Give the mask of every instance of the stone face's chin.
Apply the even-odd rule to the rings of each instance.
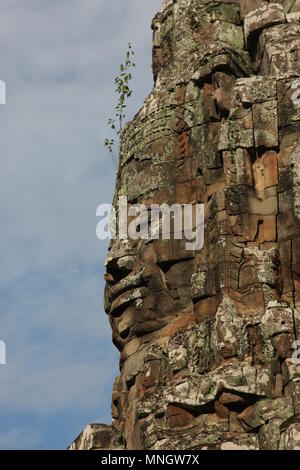
[[[166,0],[153,22],[153,70],[155,85],[140,111],[123,131],[114,203],[121,196],[127,195],[129,205],[141,203],[149,208],[151,204],[205,204],[204,246],[201,250],[187,251],[185,240],[116,240],[112,241],[106,264],[105,307],[112,326],[114,342],[121,352],[120,374],[115,381],[112,400],[113,427],[106,432],[110,440],[122,435],[122,445],[127,449],[250,449],[300,449],[300,366],[292,360],[294,340],[300,340],[300,115],[299,111],[300,63],[300,2],[267,2],[263,0],[246,0],[209,2],[205,0]]]

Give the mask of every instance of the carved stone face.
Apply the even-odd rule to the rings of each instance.
[[[216,117],[217,113],[215,108],[212,85],[208,83],[205,97],[202,88],[194,85],[187,87],[179,86],[174,92],[163,95],[158,89],[151,98],[152,109],[146,109],[137,118],[139,125],[131,125],[125,130],[115,201],[117,206],[119,195],[127,195],[129,204],[142,203],[150,208],[151,204],[159,204],[178,205],[204,203],[208,199],[207,188],[202,175],[201,163],[198,157],[191,154],[190,145],[190,126],[194,120],[202,119],[203,105],[200,100],[210,103],[211,113]],[[118,348],[122,350],[125,344],[137,337],[141,338],[164,327],[185,310],[191,313],[193,309],[191,286],[191,279],[196,270],[196,252],[186,249],[186,239],[177,240],[171,232],[171,239],[128,241],[113,240],[107,261],[106,309],[110,316],[114,341]],[[210,147],[216,145],[216,127],[215,122],[211,128],[203,129],[208,143],[207,151],[213,153]],[[189,108],[197,102],[198,116]],[[131,136],[138,127],[140,135]]]
[[[180,24],[174,20],[180,15],[180,5],[163,10],[153,21],[154,39],[153,51],[154,61],[159,57],[155,71],[156,85],[140,112],[124,130],[115,197],[115,206],[119,196],[127,196],[129,204],[142,203],[148,207],[152,204],[205,204],[205,247],[199,252],[186,251],[184,240],[136,240],[113,240],[107,261],[106,309],[112,326],[114,343],[121,351],[132,339],[147,340],[148,335],[168,325],[184,311],[192,312],[197,321],[214,317],[224,292],[232,298],[240,311],[250,316],[253,310],[264,311],[266,296],[278,298],[282,287],[279,270],[270,260],[276,256],[276,223],[277,206],[276,185],[278,181],[275,148],[278,144],[275,80],[267,78],[241,79],[250,73],[250,67],[241,51],[238,66],[232,60],[243,46],[243,33],[237,9],[226,9],[220,13],[207,10],[206,15],[229,15],[232,22],[230,32],[219,27],[219,21],[203,22],[203,10],[196,10]],[[249,266],[249,260],[262,256],[255,251],[258,244],[269,244],[275,254],[265,254],[259,262],[260,269],[276,280],[272,283],[262,281]],[[201,66],[201,54],[197,53],[198,67],[192,77],[194,48],[198,42],[203,49],[203,55],[208,54],[211,61]],[[186,62],[183,70],[177,70],[180,54],[185,54]],[[220,39],[211,51],[208,45],[212,36]],[[269,119],[268,130],[263,129],[264,119]],[[172,84],[172,71],[178,75]],[[172,42],[172,55],[167,53]],[[178,35],[178,47],[173,48]],[[188,30],[193,32],[187,41]],[[184,41],[179,40],[184,31]],[[260,99],[267,99],[262,105]]]
[[[170,324],[175,317],[185,309],[192,310],[191,289],[191,278],[195,268],[194,252],[185,250],[185,240],[171,240],[142,240],[134,241],[129,239],[125,241],[117,240],[113,241],[106,263],[106,275],[105,306],[112,326],[114,343],[122,351],[124,345],[136,338],[141,339]],[[147,174],[147,167],[144,172]]]

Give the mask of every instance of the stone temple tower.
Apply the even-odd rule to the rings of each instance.
[[[161,10],[153,20],[153,64],[154,86],[143,107],[123,131],[115,193],[115,205],[120,195],[127,196],[129,204],[204,204],[205,212],[204,248],[187,252],[184,240],[112,240],[106,262],[105,308],[113,331],[113,342],[120,351],[120,374],[115,380],[112,397],[112,426],[92,424],[71,444],[72,449],[291,449],[300,449],[300,367],[297,363],[296,339],[300,340],[300,1],[228,0],[164,0]]]

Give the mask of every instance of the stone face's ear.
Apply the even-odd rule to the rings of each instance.
[[[229,113],[232,106],[232,98],[233,100],[232,92],[230,89],[222,87],[215,89],[214,97],[216,101],[218,108],[223,115],[228,116]]]

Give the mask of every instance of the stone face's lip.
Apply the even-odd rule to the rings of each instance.
[[[132,304],[136,301],[145,297],[147,293],[147,289],[144,287],[140,287],[138,288],[132,289],[122,293],[117,299],[113,301],[110,309],[110,313],[114,316],[119,316]]]
[[[122,294],[128,291],[134,289],[132,288],[142,287],[143,283],[142,279],[142,275],[144,271],[144,269],[137,274],[131,274],[129,275],[125,278],[118,282],[113,286],[110,288],[109,293],[112,301],[114,301]]]

